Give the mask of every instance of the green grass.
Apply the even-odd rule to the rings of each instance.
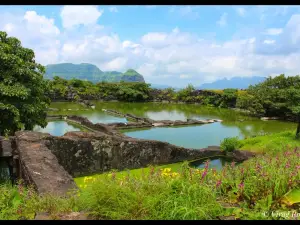
[[[266,153],[266,152],[270,153],[271,152],[276,153],[282,151],[282,149],[300,147],[300,140],[295,139],[295,132],[293,131],[286,131],[284,132],[283,132],[271,134],[250,138],[243,140],[240,141],[241,147],[240,149],[245,150],[249,150],[247,151]]]
[[[131,177],[140,178],[143,174],[144,172],[145,174],[149,173],[150,169],[150,167],[146,167],[146,168],[135,169],[131,170],[121,171],[116,171],[116,178],[119,179],[126,177],[129,173]],[[176,163],[158,166],[155,168],[162,169],[167,168],[171,168],[172,171],[180,171],[181,168],[183,163],[181,162],[177,163]],[[96,174],[88,177],[90,177],[95,178],[101,180],[105,180],[110,173],[106,172],[108,173]],[[85,175],[84,177],[80,177],[74,178],[75,181],[78,186],[82,186],[84,185],[84,181]]]

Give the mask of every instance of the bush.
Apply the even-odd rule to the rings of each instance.
[[[237,137],[233,137],[231,138],[225,138],[221,143],[221,150],[225,151],[226,152],[231,152],[239,147],[240,145],[239,141]]]

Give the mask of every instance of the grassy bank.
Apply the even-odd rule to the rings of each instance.
[[[295,138],[295,131],[285,131],[285,132],[263,135],[255,137],[245,139],[240,141],[241,146],[240,149],[254,152],[269,153],[274,153],[281,152],[283,148],[284,149],[293,149],[296,147],[300,147],[300,140]]]

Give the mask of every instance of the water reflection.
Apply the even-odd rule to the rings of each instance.
[[[229,164],[233,162],[234,161],[230,159],[225,157],[211,157],[213,158],[199,160],[195,161],[189,163],[189,166],[196,168],[201,169],[205,168],[205,164],[207,160],[209,160],[209,164],[208,168],[210,169],[214,168],[219,171],[227,164]],[[240,163],[235,163],[235,165],[238,165]]]
[[[65,134],[67,132],[74,131],[78,131],[82,130],[78,127],[75,127],[75,125],[68,124],[66,121],[49,121],[46,127],[44,128],[39,127],[41,126],[36,126],[34,129],[34,131],[46,133],[48,133],[54,136],[61,136]]]

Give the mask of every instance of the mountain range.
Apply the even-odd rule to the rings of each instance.
[[[95,83],[103,81],[110,82],[118,82],[122,81],[129,82],[145,82],[144,77],[133,69],[129,69],[124,73],[116,71],[101,71],[96,65],[85,63],[78,64],[66,63],[59,64],[55,64],[47,65],[46,68],[45,79],[52,79],[55,75],[68,80],[74,78],[78,79],[87,80]],[[254,85],[263,81],[267,78],[254,75],[253,77],[234,77],[230,79],[225,78],[211,83],[206,83],[194,88],[198,89],[224,89],[229,88],[246,89],[250,85]],[[164,89],[170,87],[170,85],[160,84],[151,84],[151,88]],[[181,88],[175,88],[175,90],[179,90]]]
[[[249,87],[250,85],[254,85],[264,81],[266,78],[267,77],[254,76],[252,77],[234,77],[230,79],[225,78],[211,83],[206,83],[201,85],[196,88],[199,89],[224,89],[228,88],[245,89]]]
[[[129,82],[145,82],[144,77],[133,69],[129,69],[124,73],[116,71],[105,71],[107,72],[102,71],[96,66],[92,64],[84,63],[79,64],[65,63],[59,64],[51,64],[46,66],[46,70],[45,77],[47,79],[52,79],[55,75],[68,80],[74,78],[78,79],[87,80],[95,83],[104,81],[109,82],[118,82],[122,81]]]

